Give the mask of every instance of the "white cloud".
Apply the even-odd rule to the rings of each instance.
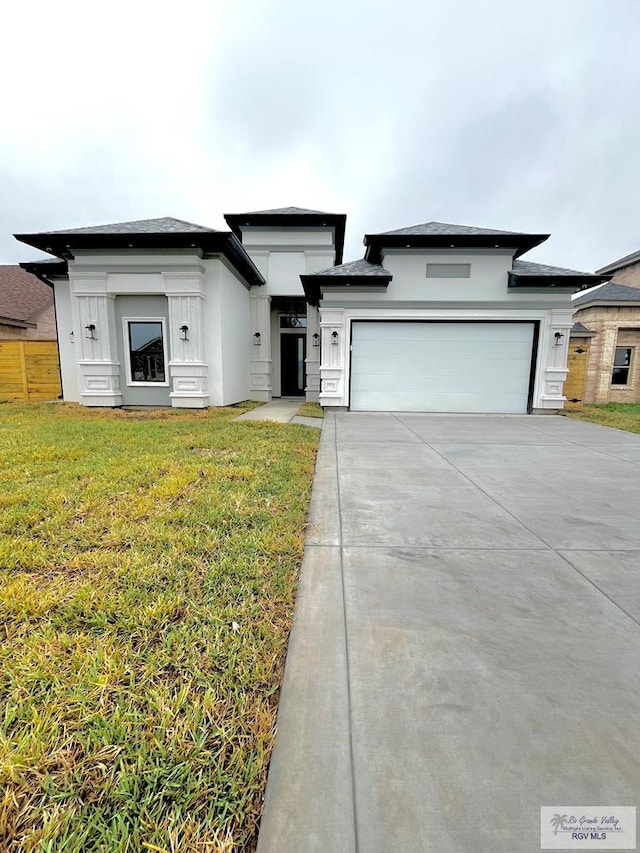
[[[106,6],[63,0],[12,7],[4,13],[5,40],[0,69],[4,85],[0,118],[0,259],[7,263],[34,255],[11,239],[9,233],[170,214],[222,228],[221,213],[293,204],[348,213],[347,257],[360,256],[362,233],[434,219],[521,230],[552,231],[553,239],[535,254],[541,260],[589,269],[640,247],[635,177],[640,166],[640,118],[634,108],[640,82],[640,59],[634,42],[640,21],[640,6],[632,0],[613,0],[606,8],[596,0],[539,0],[534,9],[502,0],[450,4],[356,0],[303,4],[289,0],[164,4],[116,0]]]

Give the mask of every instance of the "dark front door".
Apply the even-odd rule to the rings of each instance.
[[[280,335],[281,377],[281,396],[304,396],[305,379],[306,333],[288,333]]]

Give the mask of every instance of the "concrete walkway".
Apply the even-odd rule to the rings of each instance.
[[[313,418],[298,416],[297,412],[304,401],[302,398],[291,398],[283,397],[277,398],[234,419],[238,421],[262,421],[266,420],[284,423],[296,423],[314,427],[321,428],[323,422],[321,418]]]
[[[279,712],[277,734],[258,849],[259,853],[521,853],[540,850],[540,806],[640,806],[640,436],[557,417],[439,416],[344,413],[325,417],[312,499],[311,518]]]

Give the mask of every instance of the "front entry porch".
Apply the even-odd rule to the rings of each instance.
[[[252,324],[254,328],[251,364],[251,399],[267,402],[274,398],[291,397],[317,402],[319,397],[320,339],[318,325],[318,312],[315,307],[307,305],[304,299],[276,296],[269,298],[254,296],[251,300]]]

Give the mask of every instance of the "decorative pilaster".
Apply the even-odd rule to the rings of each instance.
[[[272,393],[271,323],[271,300],[268,295],[264,295],[257,290],[249,293],[249,316],[250,320],[249,341],[250,399],[257,401],[270,401]]]
[[[544,327],[539,344],[544,358],[544,366],[542,390],[540,404],[542,409],[562,409],[566,398],[563,393],[563,386],[568,374],[567,361],[570,334],[572,326],[572,317],[570,312],[551,311],[551,322]]]
[[[320,328],[319,323],[319,314],[318,310],[315,306],[307,305],[307,312],[306,358],[306,375],[305,396],[307,401],[314,402],[318,402],[320,390],[320,353],[321,351],[319,333]]]
[[[319,402],[324,406],[348,406],[345,391],[345,367],[348,355],[348,342],[346,338],[346,331],[341,310],[321,310],[320,316],[321,352],[320,375],[321,384]]]
[[[169,370],[172,388],[170,396],[173,407],[196,408],[206,408],[209,404],[209,395],[207,385],[207,365],[205,360],[203,308],[204,304],[203,277],[201,273],[164,273],[166,288],[169,318],[168,325],[169,351],[171,355]]]
[[[78,362],[79,395],[81,404],[88,406],[122,406],[122,394],[120,388],[120,364],[118,359],[114,304],[114,295],[107,293],[107,274],[85,274],[81,277],[72,277],[71,282],[74,323],[74,341],[79,345]]]

